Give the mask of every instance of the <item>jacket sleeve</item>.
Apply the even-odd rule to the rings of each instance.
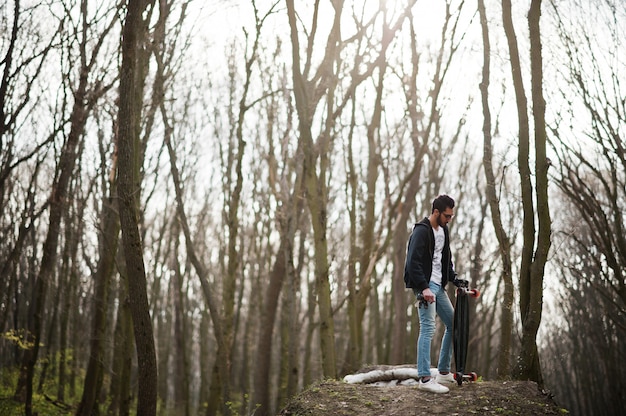
[[[450,259],[449,264],[449,270],[448,272],[452,283],[458,286],[457,281],[457,274],[454,268],[454,265],[451,257]],[[451,254],[450,253],[450,258],[451,256]]]
[[[420,292],[429,287],[428,280],[425,275],[423,264],[424,258],[424,253],[427,253],[427,228],[420,226],[416,226],[413,231],[408,244],[404,278],[405,282],[407,288],[413,288]]]
[[[448,255],[449,259],[448,264],[448,275],[450,280],[452,281],[456,280],[456,275],[457,275],[454,267],[454,263],[452,259],[452,253],[449,242],[448,243]]]
[[[446,277],[446,284],[450,282],[457,286],[457,274],[455,270],[454,265],[452,258],[452,253],[450,245],[449,232],[447,227],[445,227],[445,239],[446,237],[444,248],[445,252],[442,260],[446,262],[446,263],[442,265],[442,271]],[[447,271],[445,268],[447,264]]]

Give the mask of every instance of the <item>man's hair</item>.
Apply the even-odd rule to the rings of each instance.
[[[448,208],[454,208],[455,204],[454,200],[449,196],[444,194],[438,196],[433,200],[431,213],[434,213],[435,210],[439,210],[437,211],[442,212],[444,211]]]

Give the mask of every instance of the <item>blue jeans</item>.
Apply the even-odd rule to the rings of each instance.
[[[454,310],[451,302],[445,290],[438,283],[430,282],[429,287],[435,296],[435,302],[425,307],[421,302],[418,309],[420,324],[420,329],[417,347],[417,368],[419,377],[426,376],[430,376],[430,358],[431,342],[436,329],[435,318],[435,314],[439,315],[445,326],[445,330],[441,346],[438,363],[438,368],[439,372],[449,372],[451,364],[453,331],[453,320]]]

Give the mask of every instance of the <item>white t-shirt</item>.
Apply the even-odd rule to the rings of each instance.
[[[433,257],[432,268],[431,281],[441,285],[442,281],[442,253],[445,241],[445,234],[442,226],[433,229],[435,240],[435,244]]]

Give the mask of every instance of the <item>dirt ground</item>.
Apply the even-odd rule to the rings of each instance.
[[[418,390],[417,386],[379,386],[359,384],[349,384],[342,381],[322,381],[311,386],[294,398],[279,414],[285,416],[322,415],[326,416],[343,415],[387,416],[400,415],[566,415],[568,411],[559,407],[548,394],[542,393],[534,382],[514,381],[479,381],[471,383],[465,383],[461,386],[450,385],[450,392],[446,394],[435,394]]]

